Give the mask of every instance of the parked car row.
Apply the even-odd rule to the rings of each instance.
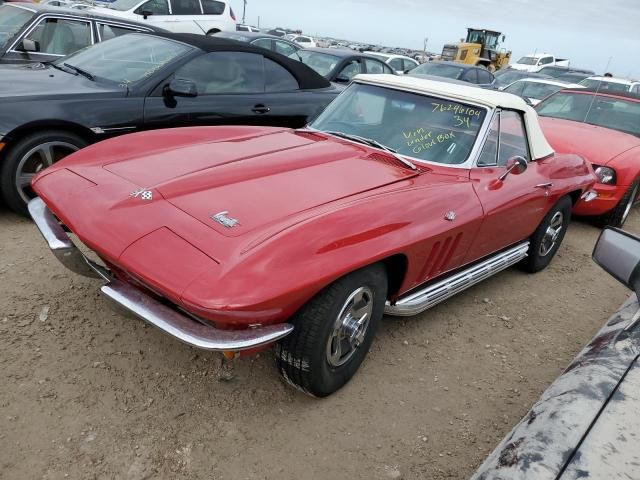
[[[349,50],[296,47],[280,36],[238,31],[211,36],[157,32],[119,35],[51,62],[2,67],[0,89],[0,190],[10,209],[30,214],[55,256],[73,272],[102,279],[101,292],[111,301],[181,341],[231,357],[275,346],[278,369],[286,381],[313,396],[329,396],[354,376],[367,353],[382,315],[415,315],[514,264],[532,273],[545,269],[559,249],[572,214],[595,215],[604,225],[623,225],[640,192],[640,98],[630,94],[565,85],[533,107],[521,97],[496,89],[496,78],[483,67],[431,61],[399,76],[385,61],[370,54]],[[69,231],[94,254],[90,260],[74,245]]]

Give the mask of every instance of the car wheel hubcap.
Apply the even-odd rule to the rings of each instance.
[[[637,184],[634,188],[625,208],[621,221],[621,225],[624,224],[632,208],[634,203],[637,196],[639,184]]]
[[[333,367],[338,367],[346,363],[355,353],[360,346],[364,341],[373,310],[373,292],[367,287],[360,287],[349,295],[342,307],[335,321],[333,330],[328,340],[326,350],[326,355],[328,363]]]
[[[563,222],[564,218],[562,212],[556,212],[551,219],[542,240],[539,250],[539,255],[544,257],[550,253],[556,244],[559,237],[563,229]]]
[[[51,141],[36,146],[27,152],[19,161],[15,179],[16,190],[26,204],[34,196],[31,187],[31,181],[36,174],[61,159],[70,154],[80,149],[77,146],[70,143],[59,141]]]

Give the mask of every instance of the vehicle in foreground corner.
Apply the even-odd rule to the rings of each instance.
[[[423,64],[410,71],[409,75],[418,77],[424,75],[437,76],[465,82],[485,88],[492,88],[495,84],[495,76],[485,68],[480,66],[470,65],[446,61],[432,61]]]
[[[38,175],[32,184],[39,197],[29,202],[30,213],[57,257],[72,270],[104,279],[103,293],[117,304],[181,340],[200,348],[225,351],[227,356],[275,343],[278,368],[286,380],[311,395],[326,396],[340,388],[354,375],[368,351],[383,313],[400,316],[414,315],[517,262],[532,273],[546,268],[558,249],[566,231],[573,203],[588,200],[594,174],[583,159],[574,155],[555,155],[539,128],[536,112],[518,97],[494,91],[394,75],[365,75],[358,77],[308,128],[296,130],[252,127],[208,127],[147,132],[101,142],[67,158]],[[66,227],[101,258],[103,266],[85,260],[67,236]]]
[[[563,90],[542,101],[536,108],[540,117],[540,123],[547,139],[557,152],[570,152],[578,154],[591,163],[598,178],[598,182],[594,188],[598,193],[598,198],[587,204],[576,205],[573,213],[594,217],[600,224],[619,227],[624,224],[640,194],[640,97],[627,93],[615,93],[583,89],[577,90]]]
[[[556,92],[566,88],[575,89],[585,88],[580,85],[553,79],[545,79],[525,78],[516,81],[500,90],[517,95],[526,99],[534,106],[538,104],[543,99]]]
[[[640,471],[640,361],[640,239],[615,229],[606,229],[602,233],[593,253],[594,260],[615,278],[635,292],[608,321],[563,373],[544,393],[532,408],[488,457],[471,480],[558,480],[601,479],[638,479]]]
[[[349,50],[342,50],[326,48],[311,48],[300,50],[290,57],[302,62],[310,67],[330,81],[341,84],[348,84],[356,75],[365,73],[372,74],[394,74],[393,70],[382,60],[366,54]]]
[[[148,24],[176,33],[190,33],[202,35],[213,35],[220,31],[236,31],[236,17],[228,0],[117,0],[102,7],[97,6],[90,9],[94,12]]]
[[[183,126],[233,124],[301,127],[317,116],[339,93],[328,81],[301,63],[265,49],[220,38],[186,34],[134,34],[115,38],[49,64],[0,70],[0,168],[0,191],[7,205],[16,212],[26,212],[26,204],[33,195],[30,184],[35,173],[72,152],[106,138],[134,131]]]
[[[0,64],[44,63],[56,60],[93,44],[132,32],[145,32],[162,31],[161,29],[103,15],[92,14],[84,10],[65,8],[39,4],[17,4],[0,4]]]

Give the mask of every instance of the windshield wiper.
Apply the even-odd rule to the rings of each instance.
[[[93,75],[86,71],[76,66],[67,63],[63,63],[63,65],[72,70],[84,76],[90,80],[95,82],[95,79]]]
[[[55,62],[47,63],[54,68],[69,74],[74,74],[73,71],[68,71],[72,69],[64,68]]]
[[[343,132],[337,131],[326,131],[326,133],[336,136],[372,146],[380,149],[391,154],[395,158],[406,166],[413,170],[417,170],[417,166],[397,153],[397,151],[381,143],[376,140],[361,136],[353,134],[348,134]]]

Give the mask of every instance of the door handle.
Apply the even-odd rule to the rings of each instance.
[[[270,108],[262,104],[258,104],[253,107],[252,110],[255,113],[264,114],[270,112]]]
[[[552,182],[548,182],[546,183],[542,183],[535,186],[535,188],[541,188],[548,189],[552,187],[553,185],[553,183]]]

